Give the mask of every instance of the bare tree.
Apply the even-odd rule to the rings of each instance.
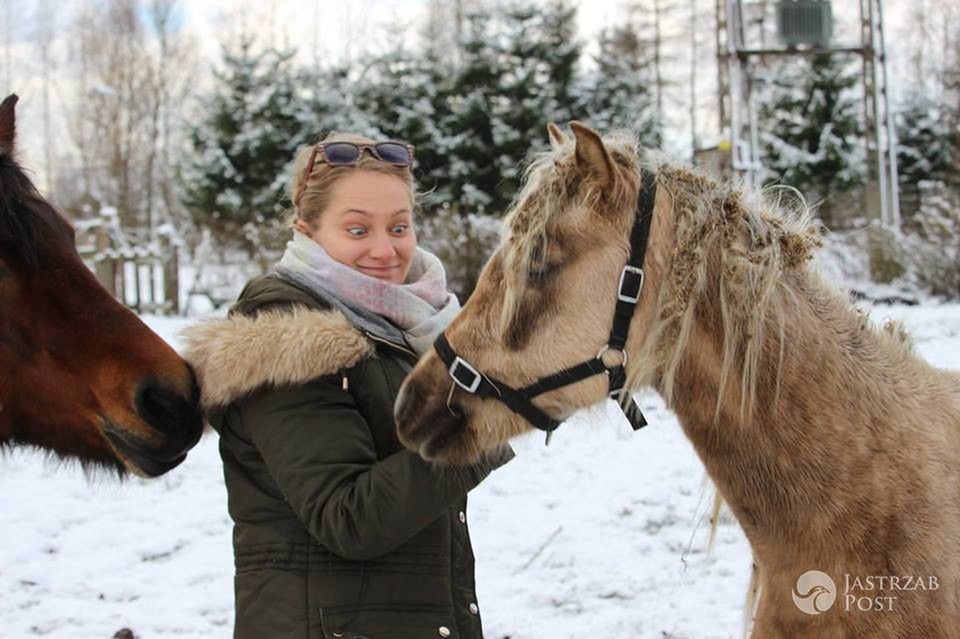
[[[184,220],[175,190],[175,185],[178,178],[178,165],[170,150],[179,146],[183,140],[183,134],[178,125],[182,121],[183,107],[195,78],[190,70],[195,68],[196,49],[192,40],[183,36],[177,23],[178,0],[151,0],[146,12],[146,18],[156,38],[156,49],[152,58],[150,132],[155,144],[150,147],[148,166],[148,183],[149,191],[147,216],[150,229],[161,223]]]
[[[188,72],[195,54],[193,45],[181,32],[177,23],[179,16],[176,0],[108,0],[102,3],[84,5],[76,14],[72,28],[73,58],[79,80],[76,98],[68,109],[68,126],[76,157],[76,173],[82,176],[83,193],[74,194],[74,204],[110,205],[116,207],[123,227],[146,238],[158,224],[170,220],[177,205],[173,187],[176,175],[172,150],[176,145],[178,116],[191,78]]]
[[[52,48],[53,35],[56,30],[55,15],[49,0],[37,0],[35,16],[35,42],[40,63],[40,72],[42,87],[42,129],[44,154],[43,167],[43,174],[48,184],[53,180],[53,143],[51,113],[51,76],[55,73]]]

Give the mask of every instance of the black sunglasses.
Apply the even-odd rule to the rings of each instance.
[[[413,163],[414,147],[406,143],[394,141],[387,141],[372,144],[345,142],[336,142],[322,143],[315,145],[307,166],[307,176],[312,171],[314,163],[318,160],[333,166],[352,166],[359,161],[364,151],[368,151],[373,157],[386,163],[398,166],[409,166]]]

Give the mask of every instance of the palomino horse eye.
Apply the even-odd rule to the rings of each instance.
[[[528,280],[537,283],[542,283],[552,275],[559,269],[560,264],[553,264],[543,263],[545,264],[531,265],[527,273]]]

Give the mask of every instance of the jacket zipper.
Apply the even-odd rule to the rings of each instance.
[[[372,340],[385,344],[410,356],[416,360],[418,357],[415,352],[395,342],[379,337],[368,331],[363,330],[364,335],[365,335]]]

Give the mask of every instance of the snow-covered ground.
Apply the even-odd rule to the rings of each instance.
[[[734,520],[724,516],[712,554],[705,553],[710,494],[703,491],[703,469],[672,415],[653,394],[640,398],[651,426],[634,435],[612,405],[579,414],[560,429],[547,449],[538,435],[515,441],[518,457],[471,494],[470,522],[477,558],[479,596],[488,639],[559,639],[581,637],[709,639],[739,637],[750,561],[749,547]],[[20,451],[0,457],[0,636],[4,639],[40,636],[75,639],[110,639],[119,628],[130,627],[140,639],[230,636],[232,617],[232,562],[230,532],[215,435],[206,436],[183,465],[157,481],[86,479],[77,467],[60,467],[34,452]],[[924,303],[921,307],[877,306],[870,311],[875,320],[902,319],[915,337],[919,352],[935,365],[960,369],[960,304]],[[151,326],[172,343],[185,320],[145,318]]]

